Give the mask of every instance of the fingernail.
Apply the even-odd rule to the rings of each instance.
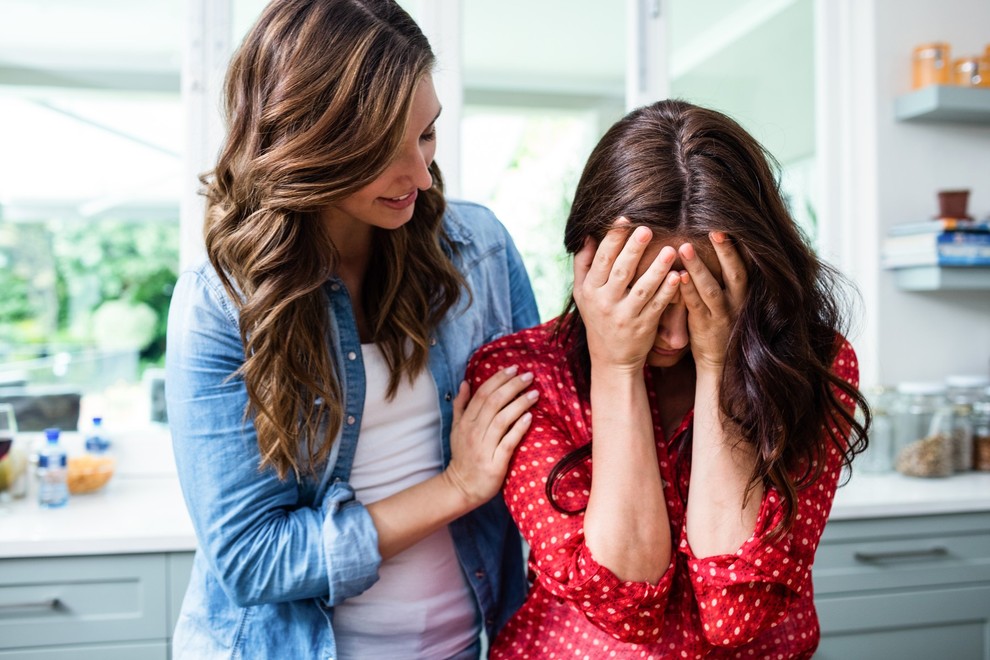
[[[521,416],[520,420],[524,423],[528,423],[530,422],[532,418],[532,414],[528,412],[526,412]]]
[[[510,376],[514,376],[518,371],[518,366],[514,365],[509,367],[504,370],[507,375]]]
[[[712,240],[717,243],[722,243],[725,241],[726,237],[725,233],[720,231],[715,231],[710,234]]]
[[[521,377],[521,378],[524,382],[528,382],[532,381],[534,377],[533,373],[529,372],[525,372]]]
[[[529,390],[531,391],[527,392],[527,397],[530,401],[534,401],[539,398],[539,391],[537,390]]]

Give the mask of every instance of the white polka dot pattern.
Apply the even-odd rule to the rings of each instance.
[[[541,391],[530,429],[512,459],[503,492],[512,515],[530,547],[530,568],[535,583],[525,603],[491,645],[491,658],[809,658],[818,644],[819,630],[811,586],[811,564],[832,503],[841,465],[841,452],[830,446],[826,468],[819,480],[798,493],[796,524],[788,535],[771,540],[768,533],[783,517],[780,493],[767,487],[754,534],[733,555],[695,557],[686,534],[685,517],[691,452],[678,453],[677,444],[666,441],[662,429],[656,425],[658,466],[663,480],[673,538],[679,540],[671,566],[657,584],[624,582],[594,560],[584,542],[582,514],[560,514],[547,500],[545,489],[549,472],[564,455],[590,441],[591,413],[589,402],[580,396],[568,369],[564,349],[551,341],[551,322],[495,341],[480,349],[468,367],[468,380],[473,390],[499,370],[515,364],[535,374],[534,386]],[[557,502],[570,510],[585,505],[590,492],[592,469],[589,460],[560,479],[555,490]],[[838,375],[855,385],[858,380],[858,364],[852,347],[845,341],[833,367]],[[652,394],[650,370],[644,371],[656,420],[658,403]],[[674,437],[687,429],[694,415],[689,411]]]

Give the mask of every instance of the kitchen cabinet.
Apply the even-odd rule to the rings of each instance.
[[[178,609],[191,568],[192,552],[22,558],[7,558],[0,561],[0,659],[24,658],[69,659],[87,658],[168,659],[170,655],[170,639]]]
[[[816,604],[822,631],[821,643],[815,658],[848,660],[880,658],[917,659],[990,660],[990,510],[957,513],[829,520],[819,547],[813,572]]]

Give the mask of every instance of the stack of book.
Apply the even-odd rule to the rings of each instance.
[[[893,269],[922,266],[990,267],[990,219],[979,221],[970,219],[939,218],[928,221],[893,225],[881,245],[881,264],[884,268]]]

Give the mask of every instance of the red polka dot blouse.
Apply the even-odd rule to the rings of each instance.
[[[524,604],[492,643],[491,658],[810,658],[819,641],[819,629],[813,601],[811,570],[814,554],[831,507],[841,467],[841,453],[832,447],[822,478],[800,491],[795,525],[788,535],[771,540],[768,534],[783,516],[778,491],[767,486],[754,533],[734,554],[696,558],[686,535],[685,519],[691,451],[679,451],[678,437],[688,428],[694,413],[689,411],[668,443],[659,425],[654,423],[658,461],[676,550],[669,568],[657,584],[622,581],[594,560],[584,542],[583,513],[561,514],[546,500],[545,487],[550,471],[568,452],[590,441],[591,412],[588,400],[577,391],[562,348],[549,339],[552,322],[492,342],[477,352],[468,368],[468,378],[473,390],[499,370],[514,365],[534,373],[534,385],[542,394],[533,409],[534,421],[511,461],[503,492],[510,511],[530,549],[529,566],[533,586]],[[557,502],[570,511],[584,506],[590,493],[592,473],[589,459],[556,482]],[[838,375],[857,385],[859,368],[852,347],[844,341],[833,368]],[[654,420],[660,419],[651,386],[650,369],[645,370]]]

